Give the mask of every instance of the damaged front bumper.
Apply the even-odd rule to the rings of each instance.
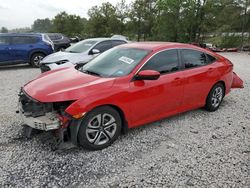
[[[234,72],[233,73],[233,79],[231,88],[244,88],[243,80]]]
[[[60,120],[56,117],[56,114],[50,113],[46,113],[45,116],[35,117],[28,117],[24,115],[26,113],[23,111],[24,110],[20,108],[19,110],[22,120],[23,124],[27,125],[35,129],[46,131],[54,130],[59,129],[61,124]]]
[[[43,103],[36,100],[32,98],[21,89],[21,91],[19,94],[18,111],[16,112],[20,114],[22,120],[22,124],[24,128],[24,134],[26,138],[30,139],[36,132],[45,131],[53,131],[53,135],[55,136],[55,142],[52,146],[52,150],[61,149],[75,147],[77,144],[77,132],[79,127],[76,121],[64,112],[65,108],[70,104],[70,101],[63,102],[57,103]],[[68,126],[73,125],[75,126]]]
[[[59,129],[61,125],[61,122],[56,111],[55,111],[52,103],[42,103],[33,99],[27,95],[24,91],[21,91],[19,95],[19,101],[18,105],[19,109],[19,113],[21,117],[23,124],[24,124],[35,129],[46,131]]]

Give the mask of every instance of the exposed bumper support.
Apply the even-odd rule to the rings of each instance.
[[[19,106],[19,110],[23,123],[24,124],[35,129],[47,131],[52,130],[58,129],[60,126],[60,121],[53,112],[49,113],[46,113],[45,116],[33,117],[29,116],[25,116],[25,113],[22,108],[20,104]]]

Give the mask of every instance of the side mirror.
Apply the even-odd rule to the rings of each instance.
[[[150,70],[142,70],[144,71],[140,71],[136,76],[135,79],[138,80],[156,80],[160,77],[160,73],[158,71]]]
[[[94,54],[99,54],[100,52],[100,50],[96,49],[92,49],[91,52],[91,54],[96,55]]]

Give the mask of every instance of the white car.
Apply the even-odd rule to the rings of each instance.
[[[73,66],[77,64],[85,64],[92,59],[101,53],[113,47],[123,44],[127,43],[127,41],[122,39],[106,38],[90,38],[92,39],[87,39],[79,42],[67,48],[63,51],[57,52],[47,56],[43,59],[40,63],[41,72],[44,72],[60,68]]]

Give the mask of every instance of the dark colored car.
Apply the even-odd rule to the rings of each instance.
[[[17,64],[28,63],[34,67],[38,67],[39,64],[42,59],[46,56],[54,52],[54,46],[52,42],[47,35],[43,34],[28,33],[26,34],[6,33],[8,34],[0,34],[0,65],[10,65]]]
[[[250,44],[248,45],[243,46],[242,50],[245,51],[250,51]]]
[[[36,79],[30,82],[23,87],[20,94],[20,113],[28,129],[54,130],[59,137],[59,144],[68,139],[75,144],[93,150],[105,148],[114,142],[122,131],[155,121],[183,112],[203,107],[209,111],[216,111],[219,107],[224,97],[230,92],[232,88],[243,88],[243,82],[233,71],[233,64],[227,59],[219,55],[208,50],[190,45],[174,43],[149,42],[147,43],[131,43],[115,47],[101,54],[79,69],[73,67],[50,71],[42,74]]]
[[[70,46],[70,39],[62,34],[60,33],[47,33],[47,34],[52,42],[53,42],[55,50],[56,51],[62,51]]]

